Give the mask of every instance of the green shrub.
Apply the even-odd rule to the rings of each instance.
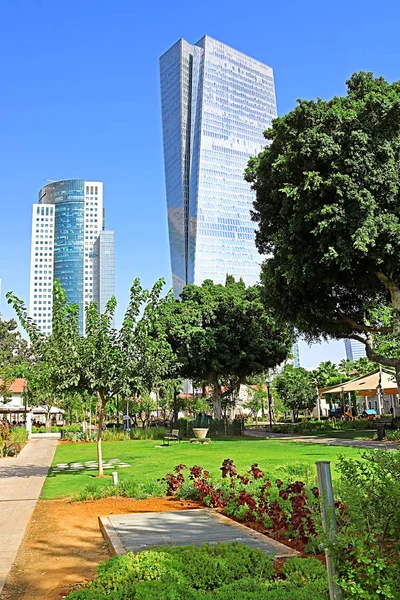
[[[295,583],[299,586],[322,579],[326,576],[326,570],[324,565],[316,558],[310,558],[304,559],[296,557],[285,562],[282,571],[288,581]]]
[[[87,484],[80,492],[72,496],[72,501],[90,501],[102,498],[119,496],[139,499],[145,499],[151,497],[163,497],[166,493],[166,487],[164,482],[158,481],[138,482],[131,477],[128,477],[121,480],[116,487],[110,482],[104,485],[99,485],[91,483]]]
[[[125,431],[109,429],[103,431],[102,436],[103,441],[120,441],[129,440],[130,438],[129,432]]]
[[[327,585],[325,572],[319,578],[313,573],[309,574],[311,582],[306,581],[311,567],[293,567],[289,575],[302,573],[302,577],[297,577],[296,581],[277,579],[271,558],[262,552],[234,541],[232,544],[218,542],[214,547],[206,544],[200,547],[191,546],[154,548],[135,554],[129,552],[122,556],[112,558],[98,566],[98,575],[86,589],[73,592],[68,596],[69,600],[104,600],[105,598],[115,600],[239,600],[282,600],[289,597],[293,600],[327,600]]]
[[[130,439],[141,440],[155,440],[162,439],[166,434],[167,430],[163,427],[153,427],[141,428],[137,427],[130,430]]]
[[[400,493],[400,451],[377,450],[362,453],[361,460],[352,460],[341,457],[338,466],[340,477],[337,487],[337,494],[345,504],[346,509],[339,519],[339,533],[332,548],[337,563],[340,584],[345,592],[347,600],[375,600],[399,598],[400,582],[400,574],[396,557],[400,557],[400,505],[398,500]]]
[[[25,427],[14,427],[10,432],[9,438],[9,442],[14,443],[24,444],[27,441],[28,437],[28,433]]]

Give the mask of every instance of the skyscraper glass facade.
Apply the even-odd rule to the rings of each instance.
[[[70,302],[78,305],[80,333],[84,334],[85,324],[85,307],[91,302],[97,302],[101,311],[110,297],[114,294],[115,277],[114,256],[114,232],[104,232],[103,183],[76,179],[51,182],[40,190],[38,203],[33,206],[32,227],[30,315],[44,333],[51,334],[52,306],[52,287],[54,279],[58,279],[63,287]],[[98,261],[102,252],[102,260]],[[100,242],[101,237],[105,242]]]
[[[272,68],[205,35],[193,46],[181,39],[161,57],[160,62],[164,157],[171,260],[174,290],[177,295],[186,283],[200,284],[208,278],[216,282],[224,282],[227,273],[242,279],[248,284],[253,284],[258,280],[261,260],[254,243],[254,225],[249,217],[254,198],[249,186],[242,178],[249,157],[261,151],[265,144],[263,133],[277,114]]]
[[[366,356],[365,345],[360,342],[356,340],[349,339],[345,339],[344,341],[346,354],[346,358],[350,360],[357,360],[360,358],[365,358]]]
[[[55,205],[54,263],[54,278],[59,280],[70,302],[79,305],[80,328],[83,329],[84,302],[83,286],[84,277],[84,180],[64,180],[49,184],[38,193],[42,203]]]
[[[94,245],[93,257],[94,269],[94,301],[96,302],[100,312],[104,313],[108,301],[115,293],[115,266],[114,243],[114,231],[101,231]]]

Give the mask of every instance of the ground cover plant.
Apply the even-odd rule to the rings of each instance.
[[[220,466],[226,457],[231,457],[240,472],[248,469],[252,463],[257,462],[264,469],[287,468],[300,462],[314,468],[315,460],[331,460],[334,470],[339,454],[355,459],[359,454],[359,449],[344,447],[340,448],[319,444],[301,443],[277,440],[267,440],[244,437],[240,438],[218,438],[207,446],[193,445],[188,442],[175,443],[167,447],[157,447],[158,443],[152,440],[136,440],[104,443],[103,456],[106,461],[115,457],[132,466],[120,472],[120,481],[123,482],[125,478],[133,478],[138,482],[156,481],[161,478],[176,465],[182,463],[190,465],[200,464],[214,476],[220,474]],[[60,498],[79,493],[89,484],[94,487],[111,486],[112,481],[96,479],[97,471],[88,472],[60,473],[49,473],[42,492],[42,497],[46,499]],[[94,444],[88,443],[66,444],[61,443],[57,447],[53,464],[90,461],[96,459],[96,449]]]
[[[237,542],[231,544],[219,543],[213,546],[157,547],[134,554],[130,552],[120,557],[114,557],[99,565],[97,577],[86,588],[72,593],[68,596],[69,600],[102,600],[106,599],[121,600],[235,600],[239,597],[244,600],[281,600],[290,596],[294,600],[327,600],[328,594],[326,574],[324,566],[317,559],[302,559],[296,558],[288,560],[278,578],[272,560],[259,550],[250,548]]]

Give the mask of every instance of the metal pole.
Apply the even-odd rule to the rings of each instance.
[[[330,467],[330,461],[317,461],[316,464],[319,488],[321,499],[321,508],[323,527],[329,541],[334,541],[337,531],[337,525],[335,511],[334,498]],[[336,582],[337,574],[336,567],[330,551],[327,547],[325,550],[329,589],[330,600],[343,600],[343,593],[340,587]]]
[[[271,384],[267,383],[268,397],[268,402],[269,418],[270,428],[272,431],[272,421],[271,402],[270,385]]]

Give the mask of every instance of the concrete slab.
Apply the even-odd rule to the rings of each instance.
[[[212,509],[204,508],[160,513],[154,512],[99,517],[100,528],[106,540],[113,555],[121,555],[128,551],[136,552],[156,546],[173,545],[200,545],[207,542],[212,545],[218,542],[229,542],[238,541],[252,547],[261,549],[265,554],[279,558],[287,558],[299,555],[296,551],[222,515]]]

